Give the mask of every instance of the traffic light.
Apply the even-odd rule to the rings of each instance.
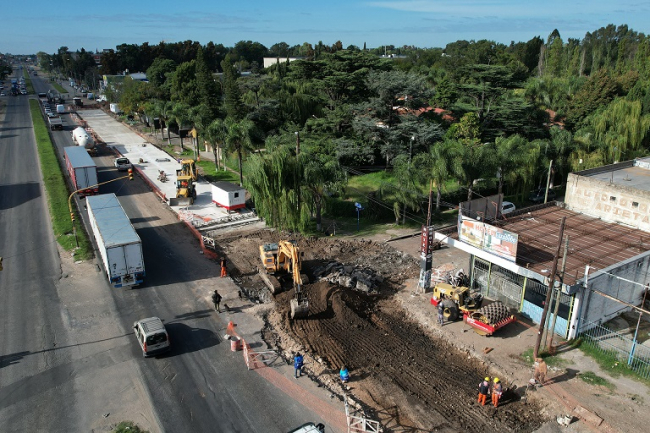
[[[134,179],[133,175],[133,171],[130,167],[128,170],[128,174],[129,180],[133,180]]]
[[[75,215],[74,212],[72,212],[70,213],[71,219],[71,220],[74,224],[75,219]]]

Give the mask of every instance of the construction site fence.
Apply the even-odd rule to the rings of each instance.
[[[380,423],[377,421],[365,418],[365,417],[355,411],[351,411],[346,399],[345,404],[345,408],[348,431],[348,433],[380,433],[383,431]]]
[[[592,323],[585,326],[588,330],[578,335],[582,340],[582,344],[587,344],[598,352],[606,355],[610,355],[616,358],[618,363],[624,363],[632,370],[641,377],[645,379],[650,379],[650,348],[641,342],[634,338],[634,331],[630,337],[629,331],[623,332],[613,330],[599,324]]]

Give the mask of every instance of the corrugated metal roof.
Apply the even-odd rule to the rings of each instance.
[[[585,266],[589,265],[598,269],[603,269],[631,258],[650,250],[650,233],[618,224],[604,222],[596,218],[568,210],[556,205],[546,205],[528,212],[513,215],[509,214],[507,219],[493,224],[519,235],[516,264],[548,277],[552,269],[554,255],[557,248],[562,217],[566,217],[564,237],[569,236],[569,249],[567,257],[564,284],[573,285],[584,276]],[[560,258],[558,262],[558,274],[561,270],[564,243],[560,250]],[[457,239],[457,233],[450,236]]]
[[[101,195],[89,196],[86,198],[88,207],[93,213],[98,227],[107,248],[120,245],[140,242],[140,239],[132,225],[128,217],[121,206],[115,194],[105,194]]]
[[[82,167],[92,167],[96,165],[92,159],[88,154],[87,150],[83,147],[75,146],[64,147],[64,151],[73,167],[77,168]]]

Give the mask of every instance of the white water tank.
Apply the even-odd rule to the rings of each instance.
[[[73,142],[79,146],[82,146],[89,149],[94,147],[94,142],[92,138],[83,127],[78,127],[73,130],[72,135]]]

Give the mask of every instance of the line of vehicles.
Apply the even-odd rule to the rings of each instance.
[[[19,78],[11,78],[10,85],[9,89],[5,89],[5,85],[4,81],[0,81],[0,96],[7,96],[7,91],[13,96],[22,95],[26,95],[28,94],[24,77],[20,76]]]

